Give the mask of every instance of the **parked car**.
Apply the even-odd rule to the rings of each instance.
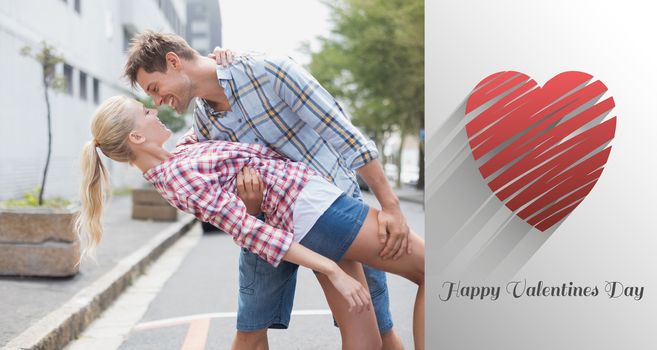
[[[395,181],[397,177],[397,164],[387,163],[383,165],[384,171],[385,174],[389,181]]]
[[[202,222],[202,229],[204,233],[216,232],[217,233],[221,233],[224,231],[222,231],[218,228],[215,226],[211,224],[206,222]]]
[[[357,182],[361,191],[370,191],[368,184],[365,182],[359,174],[357,174]]]

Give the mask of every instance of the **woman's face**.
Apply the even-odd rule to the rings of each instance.
[[[158,110],[144,107],[143,104],[137,101],[133,101],[129,107],[135,118],[135,127],[134,131],[144,137],[146,142],[153,143],[162,146],[173,133],[158,119]]]

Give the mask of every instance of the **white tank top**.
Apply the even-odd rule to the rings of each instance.
[[[317,175],[313,175],[297,197],[293,211],[294,229],[293,241],[298,242],[305,236],[320,217],[333,203],[343,192],[343,191],[322,177]]]

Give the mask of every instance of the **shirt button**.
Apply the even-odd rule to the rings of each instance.
[[[243,119],[240,118],[239,121],[241,124],[243,121]]]
[[[255,138],[255,142],[259,142],[259,139],[257,138]]]

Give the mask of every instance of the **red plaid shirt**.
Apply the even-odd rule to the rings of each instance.
[[[278,266],[293,240],[293,208],[298,195],[314,172],[302,163],[294,162],[261,145],[221,141],[213,141],[198,143],[193,136],[188,135],[179,141],[172,157],[145,172],[144,176],[170,204],[182,210],[193,214],[200,220],[211,223],[232,236],[235,243],[256,254],[274,266]],[[246,207],[236,193],[236,174],[247,165],[256,171],[264,183],[265,191],[261,209],[266,215],[266,222],[261,221],[247,213]]]

